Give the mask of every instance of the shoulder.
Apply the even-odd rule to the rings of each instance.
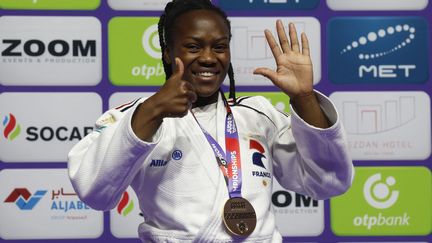
[[[229,99],[228,102],[231,107],[248,105],[256,108],[264,108],[268,109],[269,107],[273,107],[268,99],[262,96],[256,95],[258,96],[240,96],[235,98],[237,99]]]
[[[139,98],[134,100],[133,100],[120,105],[112,109],[115,110],[116,110],[120,112],[125,112],[134,106],[141,100],[144,98]]]
[[[234,100],[235,99],[229,99],[228,102],[231,107],[236,107],[249,109],[257,111],[259,111],[268,115],[269,116],[279,115],[281,114],[287,117],[289,115],[276,109],[274,105],[272,104],[268,98],[258,95],[256,96],[242,96],[238,97]]]
[[[106,111],[103,115],[98,118],[95,124],[96,129],[97,131],[101,130],[114,123],[115,123],[123,118],[127,113],[131,111],[139,104],[144,101],[145,98],[140,98],[133,100],[120,105],[114,108],[112,108]]]
[[[234,100],[235,99],[229,99],[228,102],[230,106],[235,110],[242,112],[248,112],[248,114],[255,114],[259,116],[264,117],[274,125],[276,120],[285,119],[290,116],[289,115],[279,111],[275,108],[267,98],[257,95],[259,96],[244,96],[238,97]]]

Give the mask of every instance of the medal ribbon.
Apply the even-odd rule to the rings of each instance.
[[[239,139],[237,128],[232,111],[228,104],[224,98],[224,104],[227,111],[225,122],[225,142],[226,152],[222,149],[218,142],[204,129],[193,114],[192,112],[191,112],[206,138],[215,155],[220,168],[223,174],[228,187],[229,194],[230,198],[241,197],[242,178]]]

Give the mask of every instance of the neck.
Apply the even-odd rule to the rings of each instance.
[[[204,97],[198,96],[197,100],[196,101],[192,106],[192,108],[205,106],[214,103],[216,103],[218,99],[219,93],[219,91],[218,91],[211,95],[212,96]]]

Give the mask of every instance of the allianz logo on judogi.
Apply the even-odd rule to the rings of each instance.
[[[319,3],[319,0],[260,0],[238,0],[234,1],[230,0],[219,0],[219,4],[222,9],[229,10],[244,10],[257,9],[261,11],[266,10],[283,10],[304,9],[313,9],[317,7]]]
[[[0,83],[4,85],[70,85],[74,86],[95,85],[101,81],[102,75],[101,46],[101,24],[97,18],[91,17],[70,17],[66,16],[58,17],[12,16],[1,16],[0,21],[0,30],[2,34],[0,38]]]
[[[370,160],[374,159],[387,160],[422,160],[428,158],[431,153],[431,117],[430,98],[426,92],[336,92],[330,95],[330,99],[335,103],[348,136],[348,148],[353,159],[362,160]]]
[[[0,160],[4,162],[62,162],[66,161],[68,152],[76,143],[93,130],[93,127],[96,120],[102,113],[102,101],[99,95],[95,93],[13,93],[0,93],[0,114],[1,120],[0,129],[2,132],[0,139]]]
[[[103,212],[93,210],[87,205],[79,199],[73,189],[67,174],[67,169],[31,169],[9,170],[8,169],[0,171],[0,197],[1,201],[0,206],[0,238],[5,239],[60,239],[83,238],[97,238],[103,233]]]
[[[385,83],[389,84],[394,83],[425,83],[428,79],[428,49],[429,29],[427,21],[423,18],[419,17],[338,17],[330,20],[328,25],[329,61],[329,78],[334,83]]]

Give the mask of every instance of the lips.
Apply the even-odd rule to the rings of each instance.
[[[195,73],[196,76],[210,77],[216,75],[216,73],[212,72],[198,72],[200,73]]]
[[[198,77],[211,77],[215,76],[219,74],[219,72],[205,71],[201,72],[193,72],[194,75]]]
[[[196,69],[192,71],[191,69],[190,73],[189,71],[190,75],[189,77],[191,82],[194,86],[196,90],[198,96],[204,97],[208,97],[214,94],[219,88],[219,87],[223,81],[221,78],[223,73],[219,69],[213,68],[215,69],[206,69],[200,68],[202,69]]]

